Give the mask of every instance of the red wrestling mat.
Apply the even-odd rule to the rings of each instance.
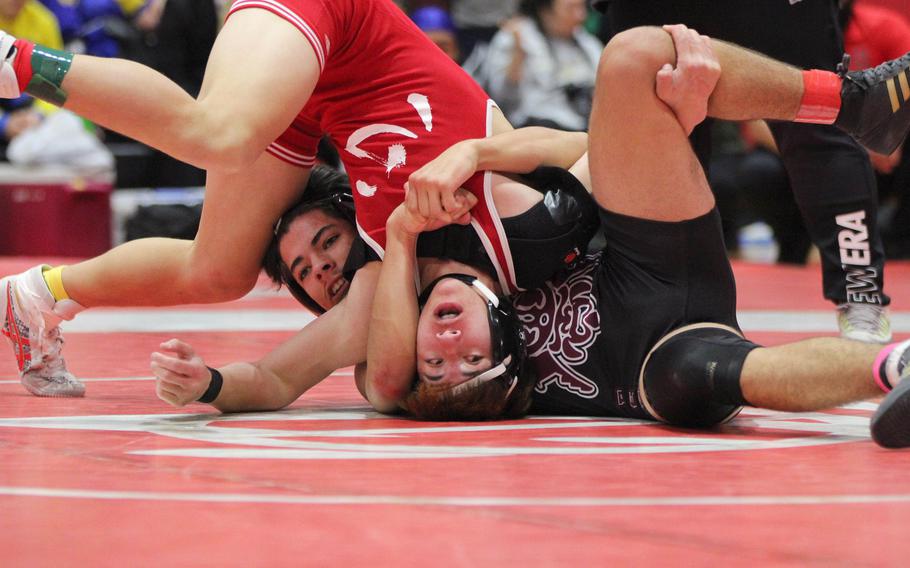
[[[592,566],[621,565],[714,566],[732,561],[745,566],[904,565],[910,549],[905,533],[910,517],[910,492],[904,488],[910,453],[881,450],[867,438],[871,403],[826,413],[792,414],[746,411],[720,433],[674,429],[626,421],[554,418],[494,423],[439,424],[387,418],[369,411],[344,369],[283,412],[220,416],[201,404],[177,411],[156,399],[147,356],[161,340],[177,335],[193,344],[210,364],[254,359],[291,333],[284,317],[293,301],[263,291],[241,301],[201,311],[163,310],[176,326],[187,317],[215,328],[221,311],[229,311],[237,321],[257,320],[257,329],[186,331],[141,331],[142,316],[131,315],[130,331],[112,331],[119,323],[99,319],[67,333],[69,367],[88,382],[86,399],[54,400],[31,397],[18,385],[11,355],[0,357],[0,553],[4,566]],[[778,315],[755,320],[750,337],[772,344],[808,335],[788,330],[808,313],[819,316],[819,332],[834,333],[833,314],[820,297],[819,270],[737,265],[741,307],[747,316]],[[910,265],[889,266],[888,292],[894,296],[895,320],[907,321]],[[0,275],[33,264],[19,260],[0,263]]]

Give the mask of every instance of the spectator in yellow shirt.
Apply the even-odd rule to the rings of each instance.
[[[0,0],[0,29],[40,43],[47,42],[46,45],[61,50],[64,44],[56,17],[37,0]],[[35,100],[26,94],[17,99],[0,101],[0,159],[5,155],[5,145],[21,133],[38,124],[42,117],[40,106],[33,104]],[[54,107],[47,106],[48,110]]]

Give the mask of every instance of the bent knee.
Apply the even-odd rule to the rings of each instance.
[[[187,136],[195,142],[196,154],[194,163],[203,169],[230,172],[239,172],[250,166],[261,153],[265,146],[257,138],[257,133],[244,122],[225,115],[225,110],[203,102],[198,107],[198,111],[193,123],[186,128]]]
[[[204,266],[198,266],[192,268],[187,289],[191,303],[215,303],[231,301],[241,298],[253,289],[258,279],[258,272],[254,271],[249,274],[217,268]]]
[[[742,405],[747,404],[740,387],[742,366],[747,356],[757,345],[741,337],[735,330],[716,324],[693,324],[679,329],[667,335],[654,347],[644,363],[640,377],[640,398],[651,415],[664,422],[680,426],[703,427],[719,424],[734,416]]]
[[[666,63],[676,64],[676,53],[672,38],[669,33],[658,27],[647,26],[633,28],[619,33],[612,38],[602,52],[598,68],[597,80],[599,84],[604,83],[620,84],[627,87],[637,81],[643,81],[651,86],[658,70]]]

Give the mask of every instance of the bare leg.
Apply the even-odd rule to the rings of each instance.
[[[231,16],[218,36],[209,59],[198,99],[194,99],[173,82],[150,68],[130,61],[76,55],[62,85],[68,96],[66,108],[106,127],[142,141],[179,159],[205,169],[216,167],[236,171],[250,164],[290,123],[315,86],[319,69],[315,52],[301,33],[286,21],[264,10],[243,10]]]
[[[319,68],[315,53],[303,35],[288,22],[264,10],[242,10],[231,17],[219,35],[212,51],[198,101],[156,71],[133,62],[76,56],[62,86],[70,94],[65,107],[88,118],[150,144],[185,161],[208,169],[205,203],[200,228],[195,240],[149,239],[130,242],[96,258],[63,269],[63,283],[70,297],[83,306],[116,305],[167,305],[222,301],[239,297],[254,285],[273,224],[303,189],[307,172],[279,161],[262,150],[288,126],[315,85]],[[247,49],[253,41],[257,49]]]
[[[304,189],[306,171],[286,164],[264,152],[247,171],[231,175],[209,172],[205,201],[199,231],[194,241],[171,239],[142,239],[125,243],[96,258],[63,269],[63,283],[70,297],[85,307],[105,305],[168,305],[218,302],[237,298],[252,288],[258,276],[262,257],[270,239],[275,222]]]
[[[741,377],[741,384],[744,397],[752,406],[787,411],[807,411],[824,409],[847,403],[883,395],[882,391],[875,385],[872,375],[872,366],[881,347],[837,338],[815,338],[795,343],[753,350],[746,358]]]
[[[795,67],[769,58],[757,53],[723,41],[712,40],[713,48],[722,68],[722,73],[714,92],[709,99],[708,114],[716,118],[731,120],[768,119],[791,120],[796,117],[803,91],[803,81],[801,71]]]
[[[676,50],[671,36],[659,27],[633,28],[615,36],[604,50],[598,71],[597,86],[591,120],[590,162],[595,197],[602,206],[615,212],[653,220],[675,221],[693,218],[707,212],[715,204],[702,171],[673,112],[655,95],[655,78],[659,69],[667,63],[676,65]],[[803,93],[801,70],[727,43],[713,40],[712,45],[722,69],[721,77],[709,99],[708,110],[710,115],[731,120],[758,118],[789,120],[796,116]]]
[[[618,35],[605,47],[599,66],[589,132],[589,162],[594,197],[601,206],[613,212],[636,217],[664,221],[677,221],[695,218],[708,212],[714,205],[714,200],[702,170],[674,113],[655,93],[655,78],[658,70],[667,62],[675,63],[675,51],[670,35],[658,28],[637,28]]]

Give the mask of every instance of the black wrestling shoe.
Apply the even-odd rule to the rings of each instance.
[[[910,447],[910,351],[907,347],[908,341],[899,346],[894,351],[903,348],[902,352],[893,353],[895,357],[888,357],[882,363],[882,368],[886,365],[893,366],[900,375],[901,379],[896,386],[884,399],[874,414],[871,421],[871,435],[874,441],[879,445],[886,448],[899,448]],[[883,373],[884,368],[878,372]]]
[[[866,148],[882,154],[891,154],[904,140],[910,127],[910,64],[910,52],[901,57],[881,64],[873,68],[851,72],[846,72],[849,56],[838,66],[838,73],[843,79],[841,94],[842,103],[840,111],[834,124],[847,132]]]

